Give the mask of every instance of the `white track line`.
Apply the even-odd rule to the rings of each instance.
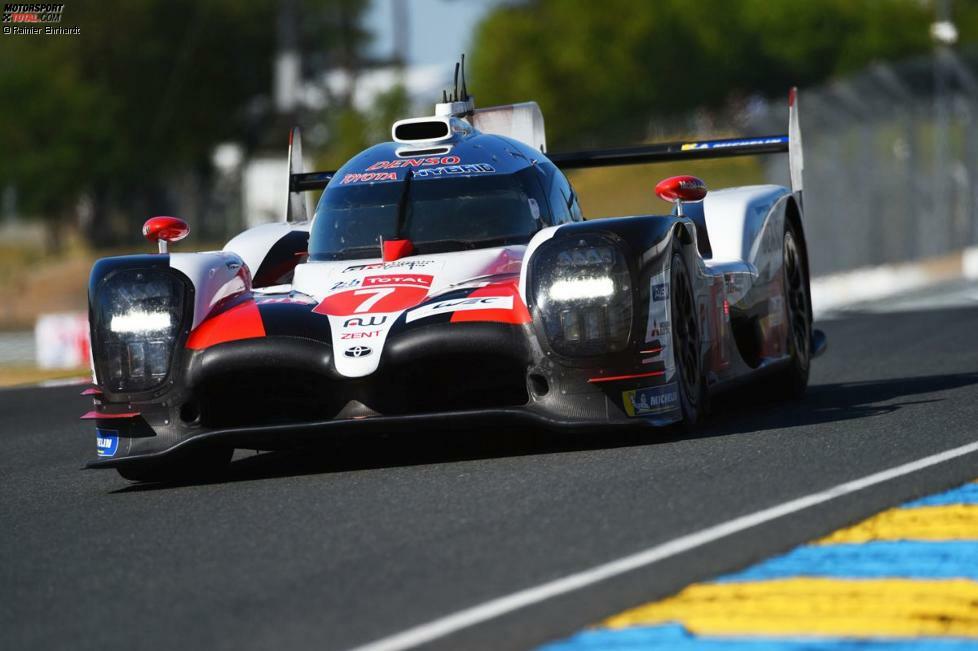
[[[694,549],[739,532],[890,480],[978,451],[978,441],[926,457],[835,486],[831,488],[730,520],[620,558],[543,584],[506,595],[411,628],[404,631],[355,648],[350,651],[400,651],[424,644],[472,626],[532,605],[652,564]]]

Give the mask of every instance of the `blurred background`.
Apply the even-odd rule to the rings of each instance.
[[[87,362],[84,317],[87,275],[94,258],[151,249],[139,230],[149,215],[174,214],[190,222],[192,234],[177,250],[215,249],[243,228],[283,218],[286,192],[286,152],[289,127],[301,125],[309,168],[334,169],[363,147],[387,138],[394,119],[430,113],[462,52],[467,54],[469,88],[480,106],[534,100],[543,108],[550,152],[668,140],[786,132],[788,87],[798,84],[805,149],[806,224],[815,276],[889,263],[936,259],[978,243],[978,0],[524,0],[78,0],[66,2],[61,25],[81,28],[77,36],[1,35],[0,54],[0,385],[78,375]],[[651,190],[657,180],[674,173],[694,173],[712,187],[761,182],[787,183],[787,161],[776,157],[576,171],[573,175],[587,218],[668,211]]]

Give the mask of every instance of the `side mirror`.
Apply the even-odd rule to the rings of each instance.
[[[148,219],[144,224],[142,233],[148,240],[157,242],[159,246],[159,253],[168,253],[168,243],[182,240],[189,235],[190,229],[186,222],[176,217],[168,216],[158,216]]]
[[[707,188],[705,182],[696,177],[688,175],[681,175],[667,178],[659,182],[655,188],[656,195],[662,200],[675,203],[677,208],[677,214],[683,215],[682,203],[688,201],[700,201],[704,199],[707,193]]]

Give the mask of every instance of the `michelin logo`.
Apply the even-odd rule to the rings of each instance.
[[[679,408],[679,399],[678,386],[675,382],[662,386],[644,388],[623,392],[623,403],[626,413],[631,417],[637,417],[664,413]]]
[[[112,457],[117,453],[119,445],[119,437],[117,431],[102,430],[96,429],[97,443],[97,455],[100,457]]]

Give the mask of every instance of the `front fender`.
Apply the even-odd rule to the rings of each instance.
[[[252,282],[250,270],[241,257],[231,252],[222,251],[218,252],[169,254],[170,267],[183,273],[190,281],[194,287],[195,296],[191,329],[195,329],[209,316],[233,299],[249,294],[252,288]]]

